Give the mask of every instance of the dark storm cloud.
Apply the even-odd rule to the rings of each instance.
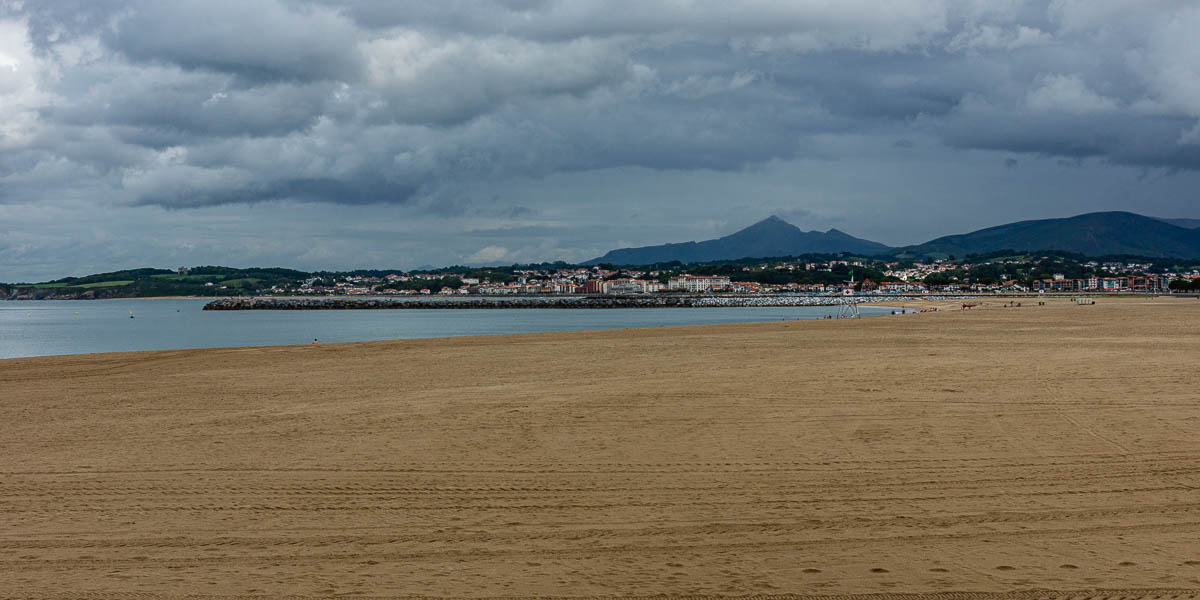
[[[160,206],[198,214],[206,207],[277,207],[295,200],[300,220],[323,207],[401,207],[445,221],[491,219],[470,231],[497,232],[485,247],[459,253],[508,259],[521,256],[498,231],[522,231],[539,238],[528,252],[559,252],[572,235],[562,220],[600,204],[640,215],[653,203],[667,215],[690,211],[709,215],[696,236],[713,232],[755,200],[747,191],[719,201],[653,187],[656,176],[680,182],[707,172],[730,179],[760,172],[764,206],[822,225],[896,206],[907,181],[895,180],[873,189],[863,171],[909,173],[911,161],[926,161],[949,181],[976,168],[967,151],[992,154],[980,160],[1010,177],[1045,177],[1045,190],[1090,164],[1188,174],[1200,169],[1200,5],[1169,0],[1135,3],[1082,0],[932,0],[815,2],[784,0],[650,2],[615,0],[402,1],[392,0],[0,0],[0,203],[52,210],[68,203],[82,221],[118,206],[135,216]],[[602,190],[595,173],[637,174],[641,187],[600,199],[569,189],[540,205],[501,189],[575,176]],[[857,204],[837,215],[816,205],[833,192],[814,190],[799,196],[785,166],[820,160],[826,185]],[[31,252],[41,237],[10,232],[6,255]],[[324,260],[348,246],[331,243],[313,258]],[[1164,214],[1184,196],[1163,190]],[[1072,205],[1072,198],[1055,198],[1039,206]],[[958,182],[949,197],[974,187]],[[1041,159],[1058,170],[1037,170]]]
[[[331,84],[318,82],[305,85],[266,84],[246,89],[233,88],[216,78],[178,77],[179,73],[157,73],[157,77],[125,78],[118,84],[99,84],[71,105],[48,107],[41,112],[46,119],[63,125],[80,126],[97,125],[136,129],[153,133],[163,141],[144,144],[151,147],[190,142],[196,138],[249,135],[254,136],[274,136],[305,129],[332,109]],[[142,139],[132,139],[132,143],[143,144]]]
[[[351,80],[362,74],[364,63],[357,44],[357,29],[331,8],[300,4],[289,6],[281,2],[267,1],[247,2],[236,0],[176,0],[168,3],[151,0],[65,0],[29,3],[21,8],[27,14],[31,41],[44,50],[64,42],[95,37],[108,49],[136,63],[177,65],[183,68],[236,74],[251,79],[312,80],[316,79]]]
[[[119,186],[100,179],[101,191],[119,201],[181,207],[289,198],[338,203],[403,202],[457,183],[627,166],[669,170],[730,170],[808,155],[814,134],[885,135],[908,128],[933,134],[951,146],[1069,157],[1095,157],[1123,164],[1195,169],[1200,142],[1200,107],[1169,74],[1188,73],[1189,45],[1174,21],[1197,19],[1197,9],[1164,3],[1158,11],[1127,11],[1075,2],[983,3],[900,2],[882,8],[852,1],[832,6],[763,1],[742,6],[697,1],[685,7],[638,2],[384,2],[190,0],[178,2],[51,2],[8,5],[6,13],[26,29],[39,97],[23,108],[33,115],[31,143],[42,160],[69,160],[81,173],[122,171]]]
[[[1172,169],[1200,169],[1200,144],[1179,142],[1194,122],[1192,118],[1180,117],[1131,115],[1119,119],[1108,113],[1084,114],[1058,111],[1034,114],[1004,108],[984,107],[964,109],[969,114],[952,116],[938,128],[947,144],[963,148],[981,148],[1078,159],[1097,157],[1121,164]]]
[[[200,185],[181,177],[167,181],[167,185],[156,187],[138,195],[137,204],[159,204],[179,208],[288,199],[302,201],[321,201],[351,204],[408,200],[417,190],[390,182],[360,178],[350,182],[326,178],[310,178],[278,179],[264,182],[250,181],[221,182],[206,186],[202,176]],[[216,177],[223,177],[225,172],[211,173]]]

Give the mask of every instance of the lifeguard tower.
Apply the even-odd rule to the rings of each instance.
[[[845,318],[856,318],[860,317],[859,309],[858,305],[861,300],[855,294],[855,285],[853,269],[850,269],[850,278],[846,285],[838,296],[837,303],[838,310],[836,318],[840,319]]]

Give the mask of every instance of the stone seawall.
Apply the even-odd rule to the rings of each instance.
[[[203,310],[326,310],[349,309],[515,309],[522,308],[559,309],[582,308],[655,308],[726,307],[754,306],[758,307],[823,306],[836,304],[840,298],[833,296],[661,296],[647,295],[643,296],[581,296],[429,298],[349,297],[234,297],[215,300],[205,305]],[[861,297],[860,302],[900,301],[913,299],[913,297]]]

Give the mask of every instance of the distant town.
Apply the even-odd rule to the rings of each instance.
[[[573,267],[553,269],[513,269],[514,277],[449,277],[435,273],[395,273],[382,276],[347,275],[329,278],[311,277],[293,287],[273,287],[269,292],[277,294],[412,295],[446,295],[585,294],[618,295],[666,293],[718,293],[753,294],[798,293],[823,294],[840,292],[852,285],[855,292],[866,294],[912,294],[978,292],[1023,293],[1032,291],[1165,292],[1174,280],[1190,282],[1200,278],[1200,273],[1150,274],[1145,271],[1150,265],[1142,263],[1101,263],[1090,261],[1084,265],[1100,272],[1069,279],[1065,273],[1054,273],[1049,277],[1029,280],[1005,279],[1006,272],[996,277],[984,272],[991,263],[958,265],[941,261],[930,263],[884,263],[881,277],[876,281],[868,277],[851,282],[853,268],[876,270],[881,266],[858,260],[831,260],[823,262],[781,262],[739,267],[748,280],[739,280],[736,275],[702,274],[635,268]],[[847,280],[827,283],[763,283],[758,275],[769,271],[831,273],[844,270]],[[972,282],[972,266],[978,274]],[[1015,266],[1023,263],[1005,262]]]
[[[1095,259],[1059,253],[994,254],[925,261],[884,260],[838,255],[815,255],[774,259],[747,259],[690,265],[670,263],[638,267],[625,267],[605,264],[586,266],[558,263],[496,267],[455,267],[421,270],[369,270],[309,273],[280,268],[184,267],[176,269],[134,269],[32,284],[0,284],[0,298],[31,299],[173,296],[430,296],[715,294],[767,295],[772,294],[830,294],[848,291],[867,295],[993,293],[1171,293],[1200,291],[1200,266],[1173,259]]]

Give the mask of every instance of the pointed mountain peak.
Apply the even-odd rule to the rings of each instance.
[[[660,262],[679,261],[685,263],[735,259],[749,257],[772,257],[793,256],[808,253],[822,253],[855,252],[865,254],[876,254],[889,250],[887,246],[838,232],[827,234],[816,231],[805,232],[777,215],[773,215],[743,229],[720,238],[706,241],[620,249],[612,251],[586,264],[593,264],[603,262],[627,265],[647,265]]]
[[[794,229],[795,226],[782,219],[782,218],[776,215],[772,215],[750,226],[743,230],[759,230],[770,229],[774,230],[783,229]]]

